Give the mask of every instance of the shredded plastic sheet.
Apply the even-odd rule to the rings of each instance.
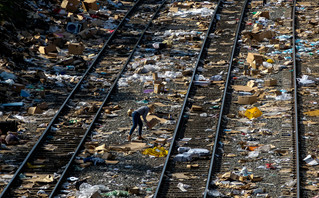
[[[310,80],[308,75],[303,75],[302,78],[297,78],[297,79],[299,83],[300,84],[305,86],[306,85],[307,85],[315,83],[313,80]]]
[[[201,9],[192,9],[185,11],[179,11],[173,14],[173,16],[188,17],[186,16],[195,15],[199,15],[203,16],[203,17],[212,15],[214,11],[213,9],[203,8],[199,8]]]
[[[153,148],[148,148],[143,151],[142,154],[147,155],[158,157],[164,157],[168,154],[168,150],[166,150],[162,147],[155,147]]]

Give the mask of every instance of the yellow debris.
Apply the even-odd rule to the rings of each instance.
[[[262,112],[256,107],[252,107],[254,108],[248,109],[246,110],[244,115],[249,119],[257,118],[261,116],[262,114]]]
[[[313,110],[315,111],[310,111],[303,113],[309,116],[319,116],[319,110]]]
[[[155,147],[153,148],[148,148],[143,151],[142,154],[147,155],[149,155],[157,157],[165,157],[168,153],[169,152],[162,147]]]
[[[273,63],[275,62],[271,59],[267,59],[267,62],[269,63]]]

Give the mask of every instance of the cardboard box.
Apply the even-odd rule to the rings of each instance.
[[[139,195],[140,193],[140,189],[138,187],[134,187],[132,188],[131,188],[127,191],[131,194]]]
[[[11,89],[16,92],[20,93],[23,88],[24,90],[25,86],[26,85],[15,83],[13,84]]]
[[[246,60],[247,62],[251,64],[252,63],[254,62],[252,61],[256,61],[257,64],[262,64],[263,60],[263,56],[259,54],[255,53],[248,53]]]
[[[267,79],[269,80],[265,80],[264,85],[268,87],[272,86],[276,86],[277,84],[277,80],[275,79]]]
[[[270,18],[269,11],[258,11],[253,17],[257,18],[260,17],[265,17],[263,18],[269,19]]]
[[[257,86],[257,83],[253,80],[251,80],[247,82],[247,86],[252,88]]]
[[[159,119],[153,118],[149,121],[149,128],[151,129],[157,124],[161,121],[157,120]]]
[[[238,104],[252,104],[257,102],[257,96],[238,96]]]
[[[164,92],[164,85],[162,84],[154,84],[154,93],[158,94],[162,92]]]
[[[251,8],[254,8],[259,6],[263,6],[263,1],[258,0],[256,1],[252,1],[251,4]]]
[[[274,47],[275,49],[280,50],[285,49],[285,45],[283,44],[275,44]]]
[[[38,106],[41,110],[45,110],[48,109],[48,106],[46,102],[43,102],[37,105],[37,108]]]
[[[258,49],[259,54],[260,53],[268,53],[266,52],[270,49],[268,47],[262,46]]]
[[[262,29],[263,27],[263,25],[261,24],[256,23],[253,27],[253,30],[257,30],[257,31]]]
[[[82,44],[78,43],[70,43],[68,47],[69,53],[72,54],[79,55],[83,54],[84,48],[84,46]]]
[[[28,110],[28,114],[34,115],[35,114],[41,114],[43,111],[38,107],[30,107]]]
[[[154,81],[158,80],[158,74],[156,73],[152,73],[152,76]]]
[[[152,64],[156,64],[156,61],[151,59],[147,60],[145,60],[144,63],[145,65]]]
[[[85,10],[98,10],[100,9],[100,5],[98,4],[96,0],[84,0],[83,5],[84,3]]]
[[[39,49],[38,49],[41,54],[47,54],[51,52],[55,52],[57,51],[56,46],[57,45],[51,44],[47,45],[49,46],[40,46]]]
[[[251,42],[254,40],[259,42],[263,40],[264,38],[271,39],[275,36],[275,33],[272,31],[267,30],[261,31],[257,29],[253,29],[253,31],[249,32],[244,32],[243,34],[245,39],[246,38],[253,40]]]
[[[61,4],[61,8],[65,9],[70,12],[75,12],[77,9],[80,3],[80,1],[78,0],[63,0],[63,2]]]

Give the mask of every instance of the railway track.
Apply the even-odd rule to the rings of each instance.
[[[141,154],[136,154],[132,157],[120,156],[120,165],[110,165],[108,170],[121,170],[116,176],[125,178],[130,172],[121,169],[128,167],[126,163],[140,168],[131,170],[139,177],[152,177],[151,181],[133,185],[147,186],[153,197],[236,197],[244,196],[259,197],[317,197],[319,189],[317,177],[318,149],[317,127],[318,63],[318,37],[312,31],[319,23],[311,17],[317,14],[318,2],[300,1],[288,1],[281,4],[265,1],[257,6],[253,6],[256,1],[243,0],[239,1],[219,1],[213,15],[200,18],[209,26],[199,33],[201,38],[206,35],[204,40],[195,41],[194,33],[188,32],[194,21],[186,25],[183,19],[175,16],[165,17],[160,12],[167,13],[171,4],[165,2],[147,1],[140,0],[132,7],[84,75],[75,87],[1,195],[1,197],[19,197],[24,196],[35,197],[45,194],[50,197],[63,194],[61,186],[72,173],[82,178],[92,173],[86,169],[80,172],[72,169],[75,159],[83,149],[83,145],[94,140],[94,135],[88,136],[93,130],[96,136],[103,136],[94,131],[101,127],[108,134],[117,129],[113,120],[103,112],[106,106],[116,105],[122,108],[119,123],[129,122],[124,115],[129,108],[136,105],[136,100],[148,100],[147,93],[132,92],[132,88],[143,91],[144,84],[132,81],[129,87],[125,82],[135,80],[128,78],[137,70],[143,71],[145,65],[158,61],[169,71],[170,61],[176,63],[181,60],[179,68],[172,66],[171,71],[187,71],[188,78],[184,78],[180,83],[168,81],[165,85],[170,97],[159,93],[152,102],[161,104],[160,110],[173,111],[170,107],[182,105],[180,113],[172,116],[178,123],[169,127],[161,125],[157,130],[172,138],[167,156],[162,169],[163,159],[151,164],[145,158],[144,165],[131,163],[136,158],[141,160]],[[197,46],[191,50],[186,47],[154,50],[149,47],[162,40],[174,31],[178,32],[171,39],[182,33],[189,46]],[[185,58],[165,60],[158,58],[158,54]],[[150,136],[150,131],[146,131],[146,143],[150,144],[154,138]],[[112,175],[105,174],[105,183],[115,181]],[[34,180],[49,184],[44,188],[34,183]],[[124,139],[130,125],[124,125]],[[101,141],[108,146],[112,143],[106,138]],[[74,111],[74,107],[81,105],[86,107]],[[180,26],[171,26],[172,20]],[[105,171],[107,167],[101,167],[100,171]],[[90,89],[94,89],[93,93],[88,94]],[[282,13],[285,19],[278,17]],[[151,73],[147,72],[145,78]]]
[[[135,5],[129,10],[124,18],[106,42],[103,48],[68,97],[45,131],[19,168],[10,182],[3,191],[0,197],[13,197],[26,196],[35,197],[41,194],[45,194],[53,196],[77,152],[82,145],[103,108],[103,106],[108,99],[118,80],[121,74],[124,70],[134,51],[144,34],[150,23],[154,19],[156,14],[163,4],[163,2],[145,1],[137,1]],[[31,183],[37,179],[43,182],[53,182],[44,189]],[[73,108],[81,103],[87,107],[76,111]],[[92,88],[93,85],[96,86],[93,94],[88,94],[88,88]],[[77,121],[86,120],[83,125],[77,124]]]
[[[207,190],[205,196],[212,197],[226,196],[281,197],[299,197],[299,172],[298,127],[295,123],[297,116],[297,101],[294,97],[294,76],[290,71],[295,69],[291,65],[294,59],[293,48],[292,48],[294,40],[293,31],[294,2],[286,2],[286,8],[282,8],[280,5],[267,2],[267,6],[260,6],[255,9],[252,5],[246,20],[246,27],[241,34],[240,52],[233,63],[232,70],[233,78],[229,81],[230,87],[226,86],[225,91],[229,93],[223,100],[223,106],[228,107],[221,110],[219,122],[221,122],[217,132],[210,170],[207,183]],[[283,13],[287,23],[282,23],[276,16],[276,12]],[[276,25],[266,19],[278,20]],[[250,29],[249,25],[254,21],[256,25]],[[282,54],[283,58],[278,58],[277,54]],[[270,5],[273,12],[270,14]],[[280,64],[282,68],[278,68]]]
[[[194,14],[193,19],[188,21],[178,15],[172,14],[165,14],[171,8],[169,3],[161,12],[148,31],[147,37],[137,50],[133,60],[129,65],[128,71],[123,74],[123,82],[126,82],[128,78],[135,75],[135,71],[142,69],[144,67],[147,60],[156,60],[156,64],[166,69],[163,71],[170,71],[171,73],[182,72],[186,70],[192,71],[196,62],[200,48],[195,46],[201,46],[203,41],[198,38],[206,34],[208,28],[199,28],[195,17],[200,18],[204,24],[209,22],[210,16],[201,16],[202,13]],[[174,106],[179,106],[183,101],[181,92],[186,93],[187,86],[183,83],[189,81],[189,75],[185,74],[184,80],[179,77],[177,81],[173,80],[165,82],[165,88],[169,90],[161,94],[156,94],[149,99],[149,94],[142,93],[145,86],[144,82],[130,82],[131,86],[123,87],[120,86],[117,93],[110,102],[109,105],[118,105],[122,107],[116,122],[121,123],[125,123],[120,127],[130,127],[128,118],[125,114],[129,108],[136,107],[136,102],[147,99],[156,104],[159,103],[165,106],[158,106],[157,111],[167,113],[172,111],[172,121],[177,118],[173,110],[179,107],[170,108]],[[134,177],[143,178],[136,182],[129,185],[143,186],[141,189],[149,188],[155,191],[159,174],[161,171],[163,159],[152,158],[148,159],[140,153],[135,153],[128,156],[122,156],[118,153],[116,153],[119,164],[115,165],[111,165],[107,168],[103,166],[85,170],[81,172],[81,178],[85,178],[91,175],[93,179],[87,179],[91,184],[97,182],[92,175],[96,175],[96,169],[107,170],[107,174],[116,170],[116,179],[106,174],[106,179],[99,179],[102,181],[111,183],[112,187],[121,182],[121,178],[124,180],[134,181]],[[102,118],[100,122],[102,128],[107,130],[103,133],[110,133],[119,129],[113,122],[115,120]],[[155,50],[150,48],[154,42],[160,42],[167,39],[172,39],[173,45],[169,47],[159,50]],[[128,133],[115,133],[115,136],[122,136],[122,139],[115,142],[113,138],[113,142],[106,139],[99,143],[105,143],[106,147],[114,144],[122,144]],[[172,125],[161,124],[156,130],[162,133],[163,132],[170,137],[170,131],[174,129],[174,121]],[[154,136],[149,137],[150,131],[146,131],[146,142],[152,144]],[[202,5],[210,8],[215,6],[214,2],[207,2]],[[165,79],[165,74],[158,70],[158,75],[160,79]],[[130,171],[125,167],[128,163],[133,167]],[[149,77],[150,73],[142,74],[141,76]],[[175,26],[171,26],[171,21],[174,21]],[[76,171],[72,175],[77,175],[80,173]],[[104,136],[101,132],[96,136]],[[149,171],[151,171],[151,179],[149,177]],[[135,157],[140,160],[134,160]],[[99,139],[94,137],[91,139]],[[152,180],[147,182],[145,180]]]
[[[209,155],[210,155],[212,146],[210,143],[214,136],[213,132],[217,125],[218,112],[221,105],[220,98],[224,95],[222,91],[227,74],[227,63],[234,58],[232,50],[236,45],[232,44],[238,39],[233,35],[237,35],[236,27],[238,26],[242,14],[241,9],[248,2],[242,1],[228,3],[226,2],[219,2],[216,9],[207,33],[206,39],[196,63],[191,82],[186,96],[184,102],[177,125],[174,132],[174,136],[169,151],[156,192],[154,197],[202,197],[205,191],[205,187],[210,161]],[[193,150],[195,153],[189,155]],[[193,162],[191,162],[197,158],[200,158]],[[219,48],[216,46],[223,46]]]
[[[318,146],[318,138],[316,138],[318,131],[317,123],[318,121],[318,117],[315,113],[318,101],[317,97],[318,93],[318,72],[318,46],[317,42],[318,38],[316,31],[318,14],[316,10],[318,9],[319,1],[313,1],[309,2],[303,1],[296,1],[295,26],[295,53],[296,59],[294,63],[295,67],[295,75],[297,78],[295,82],[297,87],[296,98],[297,99],[298,117],[296,118],[299,129],[300,165],[300,197],[316,197],[319,193],[317,177],[318,168],[316,165],[316,157],[318,154],[317,144]]]

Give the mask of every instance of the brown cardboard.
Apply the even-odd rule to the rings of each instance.
[[[28,114],[34,115],[35,114],[41,114],[43,111],[38,107],[30,107],[28,110]]]
[[[152,76],[154,81],[158,80],[158,74],[156,73],[152,73]]]
[[[266,17],[264,18],[269,19],[270,18],[269,11],[259,11],[252,17],[258,17],[256,18],[261,17]]]
[[[282,44],[275,44],[274,47],[275,49],[280,50],[285,48],[286,47]]]
[[[15,83],[13,84],[11,89],[16,92],[20,93],[23,88],[24,90],[25,86],[26,85]]]
[[[251,62],[256,61],[256,63],[261,64],[262,64],[263,60],[263,56],[259,54],[255,53],[248,53],[246,60],[248,63],[253,63]]]
[[[70,12],[75,12],[77,9],[79,5],[80,1],[78,0],[63,0],[63,2],[61,4],[61,8],[63,8]]]
[[[238,96],[238,104],[252,104],[257,102],[257,96]]]
[[[252,91],[254,90],[252,88],[248,86],[238,85],[232,85],[232,88],[236,91],[253,92]]]
[[[164,85],[162,84],[154,84],[154,93],[158,94],[162,92],[164,92]]]
[[[177,7],[170,7],[169,10],[171,12],[178,12],[179,8]]]
[[[252,1],[251,4],[251,8],[254,8],[258,6],[263,6],[263,1]]]
[[[84,48],[84,46],[82,44],[78,43],[70,43],[68,47],[69,53],[72,54],[79,55],[83,54]]]
[[[277,80],[275,79],[269,79],[265,80],[264,84],[266,87],[275,86],[277,85]]]
[[[270,39],[269,42],[271,44],[278,44],[279,42],[279,40],[277,39]]]
[[[48,106],[46,102],[43,102],[37,105],[37,107],[38,107],[42,110],[48,109]]]
[[[39,49],[38,49],[41,54],[47,54],[51,52],[55,52],[57,51],[56,46],[57,45],[51,44],[47,45],[49,46],[40,46]]]
[[[99,10],[100,7],[96,0],[84,0],[85,7],[89,9],[90,10]]]
[[[250,75],[253,76],[258,75],[259,71],[254,69],[252,70],[250,70]]]
[[[264,38],[271,39],[275,34],[274,32],[270,31],[252,31],[251,35],[253,38],[254,39],[258,41],[259,42],[263,40]]]
[[[145,60],[144,63],[145,65],[150,64],[156,64],[156,61],[151,59],[147,60]]]
[[[257,31],[262,29],[263,27],[263,25],[261,24],[256,23],[253,27],[253,30],[257,30]]]
[[[250,64],[251,68],[256,69],[256,70],[260,68],[258,67],[262,65],[262,62],[261,61],[257,61],[255,60],[251,63]]]
[[[140,193],[140,189],[138,187],[134,187],[132,188],[131,188],[127,191],[131,194],[139,195]]]
[[[161,121],[157,120],[159,119],[153,118],[149,121],[149,128],[151,129],[157,124]]]
[[[200,106],[194,105],[192,105],[191,110],[191,112],[197,111],[201,111],[204,109]]]
[[[91,198],[102,198],[101,194],[97,191],[93,193],[90,197]]]
[[[163,145],[166,144],[166,139],[164,138],[157,138],[155,141],[155,142]]]
[[[247,82],[247,86],[252,88],[258,85],[257,84],[254,80],[253,80],[251,80]]]

